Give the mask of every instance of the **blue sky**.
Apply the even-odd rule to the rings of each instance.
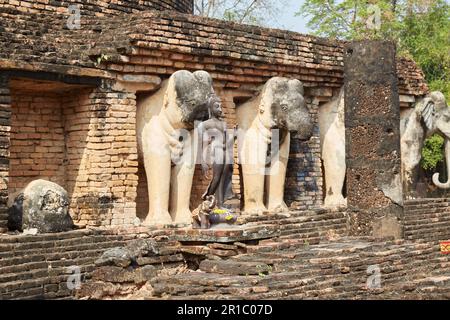
[[[305,0],[288,0],[286,8],[282,9],[282,14],[277,24],[279,24],[275,27],[294,31],[302,33],[311,33],[306,26],[306,22],[304,18],[300,16],[296,17],[295,13],[299,11],[300,8],[304,1]]]

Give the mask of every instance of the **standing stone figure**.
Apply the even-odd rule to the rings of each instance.
[[[200,140],[203,144],[201,161],[203,173],[205,176],[210,166],[213,170],[213,176],[208,188],[201,198],[205,200],[209,197],[215,195],[217,201],[217,205],[220,209],[224,207],[224,202],[233,197],[232,185],[233,163],[233,154],[234,134],[227,134],[227,126],[223,118],[221,101],[217,95],[212,95],[208,102],[208,107],[210,119],[201,123],[198,128]]]

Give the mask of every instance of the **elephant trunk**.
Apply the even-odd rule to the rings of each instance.
[[[445,183],[441,183],[439,179],[440,174],[436,172],[433,176],[433,182],[438,188],[443,189],[450,189],[450,139],[446,138],[445,141],[445,157],[447,172],[447,182]]]
[[[298,132],[298,136],[300,140],[308,140],[313,136],[314,130],[314,122],[310,115],[308,111],[307,111],[303,113],[301,121],[301,126],[299,126]]]

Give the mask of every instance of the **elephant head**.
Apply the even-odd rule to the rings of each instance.
[[[426,138],[434,134],[440,134],[445,140],[445,154],[448,177],[450,177],[450,110],[446,102],[445,96],[440,92],[432,92],[429,96],[428,95],[418,107],[422,122],[426,129]],[[433,175],[433,182],[438,188],[445,189],[450,189],[450,179],[445,183],[441,183],[439,179],[439,172]]]
[[[172,127],[176,129],[183,127],[189,129],[193,128],[194,121],[198,120],[201,121],[206,119],[208,115],[208,102],[214,93],[211,76],[206,71],[197,71],[193,73],[185,70],[181,70],[174,73],[169,80],[164,101],[164,112]]]
[[[280,77],[273,77],[264,86],[262,94],[262,98],[259,109],[259,115],[261,123],[265,128],[276,129],[280,129],[297,132],[301,139],[307,140],[313,135],[313,122],[307,108],[303,97],[304,91],[302,82],[298,80],[292,80]]]

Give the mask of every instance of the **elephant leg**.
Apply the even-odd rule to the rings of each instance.
[[[244,192],[244,214],[253,215],[261,215],[267,211],[263,201],[264,193],[265,171],[265,167],[267,155],[267,143],[257,129],[251,128],[241,134],[240,159],[242,169]]]
[[[162,133],[158,122],[153,118],[142,138],[144,164],[148,183],[149,207],[149,212],[144,222],[144,225],[156,225],[171,224],[172,222],[168,209],[169,201],[171,165],[170,153],[166,137]]]
[[[346,201],[344,198],[342,193],[346,174],[345,149],[345,144],[344,140],[335,137],[339,137],[338,133],[327,136],[333,141],[324,141],[322,156],[324,167],[326,191],[325,199],[324,203],[325,207],[332,208],[338,207],[346,205]]]
[[[284,201],[284,192],[286,176],[287,166],[289,157],[290,147],[290,133],[288,132],[282,143],[279,147],[278,157],[275,157],[272,161],[269,174],[266,178],[267,207],[270,212],[283,212],[290,211]]]
[[[175,223],[180,224],[191,224],[192,221],[190,207],[190,202],[193,179],[195,171],[196,149],[193,136],[193,132],[188,132],[186,141],[184,143],[183,154],[181,157],[179,162],[172,168],[171,183],[170,212]]]

